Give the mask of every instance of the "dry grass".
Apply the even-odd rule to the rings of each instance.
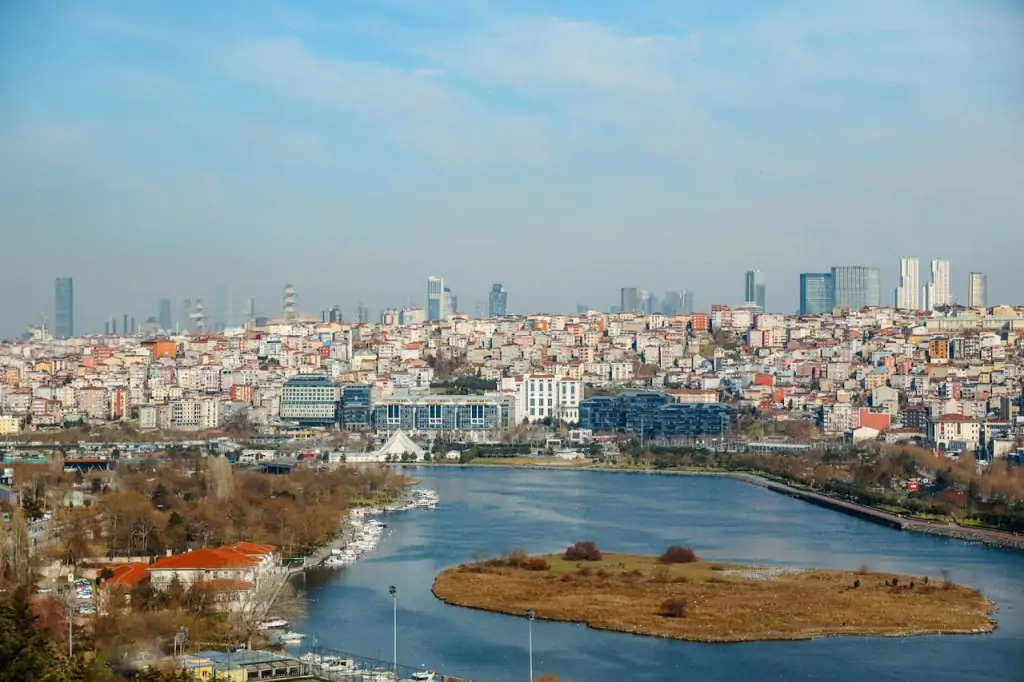
[[[976,590],[956,585],[923,584],[920,578],[883,573],[819,570],[779,573],[761,568],[701,562],[669,565],[661,564],[656,557],[606,554],[602,561],[577,563],[554,556],[545,556],[551,567],[547,572],[478,564],[461,565],[444,571],[434,580],[434,595],[449,604],[517,615],[533,609],[537,618],[585,623],[594,628],[702,642],[729,642],[804,639],[823,636],[850,635],[895,636],[989,632],[996,626],[988,615],[994,606]],[[660,614],[670,598],[686,602],[685,617],[670,618]],[[888,586],[896,577],[899,586]]]

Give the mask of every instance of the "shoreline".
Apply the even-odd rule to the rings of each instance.
[[[583,466],[565,465],[478,463],[450,464],[426,462],[392,464],[401,467],[419,466],[435,468],[498,468],[552,471],[580,471],[638,475],[703,476],[731,478],[834,511],[898,530],[982,544],[1002,549],[1024,551],[1024,537],[1003,532],[953,526],[903,517],[858,503],[838,499],[819,493],[794,487],[756,473],[694,469],[653,469],[619,468],[589,465]]]

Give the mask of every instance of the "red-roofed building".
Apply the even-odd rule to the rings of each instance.
[[[239,542],[220,547],[201,549],[161,558],[149,567],[154,588],[165,589],[176,577],[185,588],[198,581],[207,582],[225,580],[258,585],[276,566],[275,547],[244,542]]]
[[[980,442],[981,426],[979,421],[971,417],[960,414],[951,413],[929,420],[928,427],[928,439],[939,449],[949,449],[950,443],[955,441],[964,442],[968,450],[977,450]]]
[[[114,575],[102,584],[106,589],[121,588],[128,590],[132,589],[135,585],[149,576],[149,565],[142,562],[133,562],[121,564],[112,564],[107,567],[112,571]]]

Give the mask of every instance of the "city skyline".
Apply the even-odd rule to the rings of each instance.
[[[281,6],[259,1],[243,7],[189,3],[90,5],[59,12],[33,2],[6,7],[0,27],[4,72],[0,123],[0,221],[9,228],[0,257],[0,289],[20,294],[0,300],[0,338],[18,334],[44,312],[53,323],[53,277],[74,277],[76,328],[99,330],[109,315],[131,309],[140,320],[156,314],[155,301],[203,298],[213,319],[219,283],[231,286],[230,315],[250,296],[271,312],[284,279],[294,279],[310,312],[361,299],[371,311],[422,298],[422,279],[442,271],[465,302],[483,299],[495,279],[514,292],[517,311],[572,311],[578,299],[605,306],[625,283],[636,282],[653,292],[692,290],[702,305],[736,302],[738,272],[759,268],[772,284],[771,309],[798,309],[797,275],[837,262],[882,266],[882,290],[898,286],[892,267],[903,253],[920,258],[953,257],[953,297],[967,301],[966,272],[987,273],[989,302],[1014,302],[1023,176],[1024,43],[1017,32],[1024,9],[1010,5],[736,3],[682,7],[567,2],[545,10],[502,2],[479,6]]]

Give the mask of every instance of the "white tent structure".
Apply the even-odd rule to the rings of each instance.
[[[414,442],[403,430],[396,431],[376,453],[379,457],[379,461],[385,461],[390,454],[392,460],[401,460],[404,456],[407,460],[411,456],[415,461],[419,461],[423,460],[425,450]]]

